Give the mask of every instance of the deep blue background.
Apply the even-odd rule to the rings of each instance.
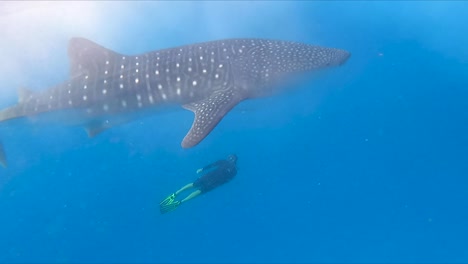
[[[428,262],[468,262],[468,30],[468,4],[464,2],[333,2],[108,2],[97,4],[95,11],[105,17],[88,32],[85,28],[76,33],[72,24],[44,26],[33,36],[22,33],[30,46],[40,42],[49,53],[36,57],[21,57],[22,50],[16,50],[23,78],[10,79],[15,75],[1,75],[4,92],[0,103],[3,108],[17,100],[9,92],[22,84],[40,90],[67,78],[66,40],[78,34],[119,52],[131,54],[195,42],[237,37],[258,37],[291,40],[347,49],[353,54],[346,64],[281,95],[244,102],[235,108],[201,144],[191,149],[181,149],[180,142],[192,123],[192,113],[183,110],[150,117],[117,127],[89,140],[81,128],[57,126],[29,126],[20,121],[1,126],[0,135],[9,157],[10,168],[0,170],[0,262]],[[190,202],[170,214],[159,215],[158,204],[165,196],[196,178],[195,170],[233,152],[239,156],[239,173],[232,182]],[[2,35],[13,34],[5,26],[14,28],[22,10],[13,8],[11,12],[0,13],[1,45],[14,52],[19,46]],[[4,69],[14,61],[2,60]],[[25,28],[30,29],[35,25],[26,23]]]

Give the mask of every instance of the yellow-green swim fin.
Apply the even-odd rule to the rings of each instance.
[[[176,195],[175,193],[174,193],[170,195],[164,199],[164,200],[160,202],[160,206],[166,205],[174,202]]]
[[[172,211],[176,209],[181,203],[180,201],[175,201],[173,202],[161,205],[160,206],[160,210],[161,214],[164,214]]]

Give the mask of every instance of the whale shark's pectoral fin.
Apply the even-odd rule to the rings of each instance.
[[[183,105],[184,108],[193,111],[195,115],[194,121],[190,130],[182,141],[182,147],[187,148],[195,146],[208,135],[227,113],[242,100],[242,97],[237,94],[234,89],[227,89],[229,90],[218,91],[214,93],[209,97],[197,102]]]
[[[112,123],[108,120],[103,120],[101,121],[96,121],[88,123],[85,127],[85,131],[86,131],[89,138],[92,138],[106,130],[118,124],[123,123],[123,121],[116,123]]]
[[[126,118],[115,119],[110,118],[112,119],[105,119],[92,121],[86,124],[84,128],[90,138],[94,137],[104,131],[119,125],[126,123],[130,121],[130,119]]]
[[[110,127],[105,126],[105,124],[100,122],[98,123],[91,123],[85,126],[85,130],[89,138],[92,138],[104,131],[108,129]]]
[[[2,143],[0,141],[0,164],[1,166],[6,168],[7,166],[6,154],[5,154]]]

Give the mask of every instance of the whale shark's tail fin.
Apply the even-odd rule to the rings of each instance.
[[[0,141],[0,165],[4,167],[7,167],[7,164],[6,155],[4,151],[2,143]]]
[[[20,114],[21,108],[17,105],[4,109],[0,110],[0,122],[6,121],[7,120],[14,119],[20,117]]]
[[[18,118],[24,115],[24,108],[23,104],[32,99],[33,93],[32,91],[26,88],[22,87],[21,86],[18,90],[18,100],[17,104],[14,105],[6,108],[0,109],[0,122],[6,121],[12,119]]]

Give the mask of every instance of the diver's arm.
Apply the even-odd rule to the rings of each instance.
[[[222,164],[224,162],[221,160],[219,161],[217,161],[206,166],[197,170],[197,173],[201,173],[203,171],[211,169],[218,166]]]

